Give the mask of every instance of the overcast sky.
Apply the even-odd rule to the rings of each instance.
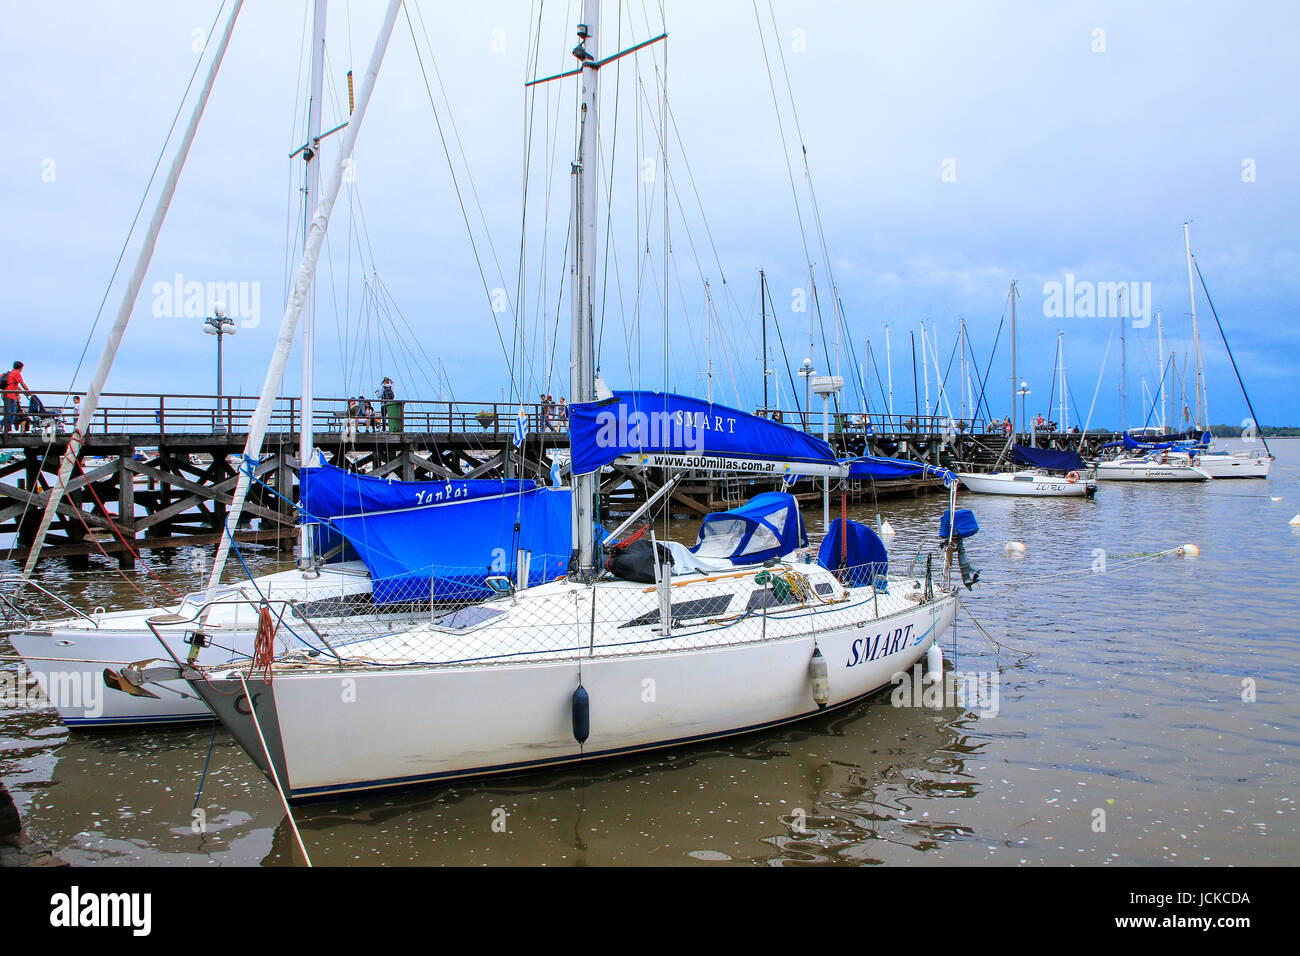
[[[663,384],[661,76],[669,83],[669,387],[703,396],[711,354],[716,398],[749,406],[762,398],[757,270],[764,268],[792,368],[808,354],[807,269],[813,260],[828,342],[813,347],[819,373],[836,360],[828,264],[837,284],[851,343],[841,341],[841,373],[853,377],[870,341],[879,375],[887,375],[884,326],[891,327],[896,410],[912,412],[910,333],[937,328],[939,357],[946,365],[962,316],[983,372],[1013,278],[1019,281],[1020,374],[1030,383],[1029,413],[1046,410],[1058,330],[1063,330],[1073,418],[1088,413],[1109,336],[1113,336],[1093,423],[1119,425],[1120,318],[1100,307],[1053,316],[1052,284],[1132,283],[1143,308],[1159,309],[1181,373],[1191,334],[1183,221],[1263,424],[1297,424],[1293,366],[1300,353],[1299,57],[1300,8],[1291,3],[961,3],[795,2],[759,2],[766,58],[752,4],[738,0],[603,5],[601,54],[668,30],[668,42],[602,71],[601,369],[613,388]],[[528,139],[524,78],[570,69],[576,2],[410,3],[414,29],[400,16],[334,221],[318,284],[318,395],[370,394],[387,373],[405,398],[435,398],[443,372],[457,400],[488,403],[511,393],[507,352],[523,393],[568,394],[566,239],[575,81],[562,79],[537,91]],[[0,360],[23,359],[33,388],[85,388],[140,243],[138,229],[80,372],[73,376],[131,220],[220,2],[51,3],[5,3],[0,70],[9,105],[0,150],[0,252],[7,278]],[[215,343],[184,308],[184,283],[241,283],[240,333],[226,344],[226,391],[253,394],[261,385],[301,237],[295,198],[303,163],[287,157],[303,140],[309,2],[248,0],[176,194],[108,387],[110,391],[212,392]],[[364,71],[383,6],[376,0],[331,0],[325,128],[346,118],[346,70]],[[1212,421],[1239,423],[1247,413],[1203,295],[1198,299]],[[1153,319],[1127,329],[1128,423],[1141,424],[1161,373]],[[1010,411],[1006,328],[988,382],[994,414]],[[796,120],[817,194],[825,254],[804,180]],[[790,390],[771,323],[768,336],[783,394]],[[703,280],[708,280],[718,319],[707,336]],[[960,409],[955,364],[948,405]],[[300,388],[295,359],[284,393]],[[514,358],[517,320],[526,356]],[[798,208],[782,148],[789,148]]]

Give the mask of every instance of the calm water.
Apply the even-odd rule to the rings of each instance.
[[[851,710],[780,731],[561,771],[295,810],[314,863],[597,865],[875,864],[1300,864],[1300,825],[1294,796],[1300,789],[1300,631],[1293,594],[1300,571],[1300,531],[1286,522],[1300,510],[1300,441],[1278,440],[1272,479],[1175,486],[1104,483],[1095,502],[961,496],[982,525],[970,551],[982,575],[944,648],[951,668],[995,682],[997,706],[894,707],[887,692]],[[273,788],[229,738],[211,728],[70,736],[50,710],[10,708],[0,711],[0,769],[32,836],[74,864],[290,865],[296,858]],[[900,533],[888,544],[901,566],[936,533],[941,499],[882,501],[882,513]],[[80,605],[126,606],[134,594],[106,563],[78,576],[51,565],[45,578]],[[182,557],[156,557],[158,575],[192,588],[199,577]],[[190,824],[206,759],[209,766],[198,805],[207,820],[202,836]],[[1197,558],[1147,556],[1186,543],[1201,547]],[[820,507],[804,511],[813,536],[821,533]],[[131,577],[143,590],[157,591],[142,568]],[[1008,540],[1026,544],[1023,556],[1006,554]],[[267,551],[256,569],[273,566],[278,557]],[[1103,548],[1108,574],[1093,573]]]

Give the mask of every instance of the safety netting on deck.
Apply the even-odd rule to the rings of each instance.
[[[944,589],[920,576],[880,577],[878,567],[832,571],[810,563],[776,563],[771,566],[674,575],[659,585],[604,578],[593,583],[564,578],[517,591],[503,575],[490,584],[499,591],[487,600],[440,600],[436,587],[426,594],[407,592],[405,601],[377,604],[371,595],[345,594],[296,605],[286,621],[297,628],[304,647],[279,658],[276,667],[365,666],[387,667],[486,664],[612,656],[729,646],[861,627],[870,639],[873,624],[920,606]]]

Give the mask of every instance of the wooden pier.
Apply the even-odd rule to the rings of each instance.
[[[214,545],[220,541],[244,449],[245,428],[257,399],[245,396],[104,394],[41,554],[83,566],[94,553],[108,555],[130,568],[138,551]],[[533,404],[425,401],[373,402],[368,414],[349,399],[315,399],[313,441],[327,459],[361,473],[410,481],[514,476],[549,482],[552,449],[568,449],[567,424],[560,409]],[[869,454],[947,465],[990,465],[1007,445],[1003,431],[978,420],[843,414],[824,424],[820,413],[783,412],[784,423],[820,435],[824,432],[841,457]],[[13,542],[0,550],[0,559],[25,560],[67,445],[72,419],[72,395],[41,394],[52,416],[30,423],[29,430],[5,436],[0,448],[0,539]],[[296,547],[296,517],[290,503],[298,498],[299,399],[286,397],[275,409],[236,536],[237,541],[271,543],[287,552]],[[673,513],[699,516],[738,504],[758,492],[775,489],[779,481],[689,473],[670,496]],[[601,478],[601,514],[628,513],[661,487],[667,476],[658,469],[615,466]],[[851,499],[922,494],[943,487],[937,478],[899,481],[851,481],[844,486]],[[1039,434],[1039,445],[1079,449],[1079,435]],[[819,498],[821,483],[805,479],[790,488],[802,501]],[[1112,434],[1087,435],[1082,454],[1095,453]],[[521,409],[525,419],[525,441],[518,449],[512,441]]]

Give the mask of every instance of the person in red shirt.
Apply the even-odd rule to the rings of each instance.
[[[12,370],[5,374],[3,391],[4,407],[3,433],[7,434],[12,426],[16,428],[22,415],[19,399],[22,393],[32,394],[23,380],[21,373],[25,363],[18,361],[14,361]]]

